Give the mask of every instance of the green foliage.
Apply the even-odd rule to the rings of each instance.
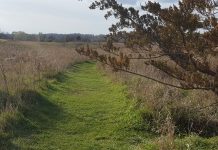
[[[191,135],[191,136],[183,138],[184,139],[179,139],[179,137],[176,141],[176,146],[178,150],[184,150],[182,149],[193,150],[216,150],[218,147],[218,138],[216,137],[208,139],[202,138],[195,135]]]

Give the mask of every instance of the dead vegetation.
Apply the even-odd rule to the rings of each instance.
[[[217,94],[211,91],[203,90],[186,90],[180,89],[162,84],[127,72],[118,70],[114,72],[114,69],[110,67],[107,63],[100,63],[99,67],[107,72],[115,80],[121,81],[128,86],[129,90],[130,96],[137,100],[137,108],[135,109],[140,109],[142,118],[144,122],[149,123],[149,130],[154,132],[160,135],[160,137],[157,141],[157,143],[161,149],[175,149],[174,141],[176,137],[181,136],[196,134],[205,137],[212,137],[218,135],[218,106],[218,99]],[[162,72],[156,68],[151,66],[144,67],[144,61],[136,59],[130,62],[128,70],[132,72],[146,76],[154,77],[166,83],[174,84],[178,84],[178,81],[174,79],[167,74]],[[128,55],[128,49],[121,46],[119,50],[120,51]],[[210,59],[211,68],[213,64],[217,65],[217,58],[215,59]],[[99,49],[98,49],[96,50],[101,55],[106,54]]]
[[[75,52],[74,48],[74,44],[52,43],[25,42],[1,41],[0,44],[0,111],[13,111],[22,104],[22,92],[29,90],[36,90],[40,85],[41,81],[46,77],[50,77],[55,75],[60,72],[64,71],[66,68],[75,63],[85,60],[85,58],[80,56]]]

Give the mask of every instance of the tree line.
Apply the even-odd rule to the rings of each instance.
[[[12,40],[23,41],[32,41],[49,42],[104,42],[105,40],[105,35],[101,35],[85,34],[74,33],[72,34],[61,34],[51,33],[45,34],[41,33],[37,34],[28,34],[24,32],[20,31],[19,32],[5,33],[0,33],[0,39]]]

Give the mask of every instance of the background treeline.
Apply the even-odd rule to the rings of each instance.
[[[28,34],[24,32],[20,31],[19,32],[5,33],[0,33],[0,39],[12,40],[23,41],[32,41],[49,42],[104,42],[105,40],[105,35],[101,35],[83,34],[76,33],[70,34],[59,34],[51,33],[45,34],[41,33],[37,34]]]

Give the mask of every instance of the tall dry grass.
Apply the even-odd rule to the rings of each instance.
[[[105,70],[114,80],[122,82],[128,86],[129,90],[130,96],[138,100],[137,105],[137,109],[140,109],[142,118],[148,124],[150,124],[150,130],[159,134],[161,136],[157,141],[158,146],[159,144],[160,149],[175,149],[174,140],[176,136],[174,135],[180,136],[194,134],[196,134],[209,137],[218,135],[218,99],[217,95],[210,91],[198,90],[193,90],[187,91],[175,88],[160,84],[156,82],[140,77],[123,72],[114,72],[106,65],[98,64],[99,68]],[[133,60],[130,65],[130,70],[137,73],[156,78],[167,83],[178,84],[178,82],[170,77],[166,74],[151,66],[146,66],[143,60]],[[210,63],[211,67],[218,65],[218,60],[217,56],[214,58],[208,58]],[[121,50],[125,53],[129,52],[127,48],[121,46]],[[99,48],[99,53],[104,53],[100,50]]]
[[[7,41],[1,41],[0,44],[0,111],[13,111],[16,107],[22,103],[21,96],[21,92],[28,90],[35,90],[39,86],[40,82],[43,78],[53,76],[58,73],[64,71],[68,67],[73,64],[77,62],[84,61],[85,58],[77,54],[74,49],[74,44],[50,43],[29,42]]]

